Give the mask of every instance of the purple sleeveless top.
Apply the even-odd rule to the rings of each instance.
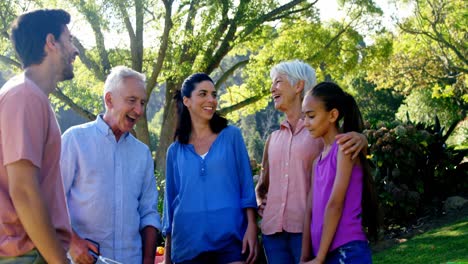
[[[312,208],[311,235],[313,251],[316,256],[319,249],[322,234],[324,218],[326,206],[330,198],[337,171],[337,166],[338,144],[334,142],[327,156],[318,161],[314,170],[313,203]],[[330,246],[329,252],[349,242],[359,240],[367,241],[361,222],[361,214],[362,210],[361,206],[363,178],[363,173],[360,166],[355,165],[353,168],[347,192],[345,198],[343,210],[334,238]]]

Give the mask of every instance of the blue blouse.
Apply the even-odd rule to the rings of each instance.
[[[230,125],[221,131],[213,143],[204,159],[197,154],[192,144],[182,144],[176,141],[170,146],[167,152],[165,199],[164,205],[163,234],[171,234],[172,244],[172,261],[179,262],[192,259],[203,252],[221,249],[234,241],[242,241],[247,225],[247,218],[244,208],[257,208],[249,157],[240,130]]]

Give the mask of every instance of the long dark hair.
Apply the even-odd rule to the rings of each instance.
[[[175,130],[174,140],[178,140],[181,144],[188,144],[190,136],[192,129],[191,119],[190,114],[187,107],[183,103],[183,97],[187,97],[190,98],[193,90],[195,90],[196,86],[200,83],[204,81],[209,81],[212,83],[214,83],[212,79],[207,74],[203,73],[195,73],[185,79],[182,85],[181,90],[177,90],[174,98],[177,104],[177,114],[178,118],[176,132]],[[219,113],[215,112],[212,118],[209,122],[211,130],[217,134],[222,130],[227,127],[228,122],[227,119],[219,115]]]
[[[363,118],[355,100],[351,95],[343,91],[337,84],[330,82],[321,82],[307,93],[317,98],[323,102],[326,110],[330,111],[334,108],[338,110],[339,114],[337,121],[337,125],[341,133],[345,133],[353,131],[362,133],[364,126]],[[370,238],[378,239],[378,230],[380,223],[380,215],[378,202],[373,178],[369,162],[362,151],[359,155],[360,162],[363,170],[363,188],[361,204],[362,208],[362,225],[367,228],[367,233]],[[339,124],[342,119],[342,124],[340,128]]]

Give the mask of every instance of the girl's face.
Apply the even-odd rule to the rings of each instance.
[[[331,111],[327,111],[323,102],[318,98],[311,95],[307,95],[304,99],[302,105],[302,111],[305,116],[305,126],[309,131],[310,135],[314,138],[324,137],[330,130],[330,128],[334,128],[336,120],[335,115],[336,109],[332,109]]]
[[[212,82],[208,81],[204,81],[197,84],[191,94],[191,98],[185,97],[183,99],[184,105],[188,108],[192,121],[200,120],[205,121],[209,121],[213,116],[216,110],[217,106],[217,93],[214,86]]]

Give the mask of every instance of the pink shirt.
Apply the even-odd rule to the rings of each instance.
[[[268,151],[269,173],[270,178],[266,204],[261,225],[262,233],[266,235],[270,235],[279,232],[285,231],[293,233],[302,233],[307,196],[310,187],[310,183],[313,161],[319,154],[323,147],[323,141],[320,139],[313,139],[310,135],[308,130],[304,126],[304,120],[299,120],[293,134],[289,124],[286,120],[281,124],[280,129],[271,134]]]
[[[71,237],[71,229],[69,215],[67,209],[59,164],[61,148],[61,139],[60,132],[55,115],[46,96],[40,88],[22,74],[15,77],[6,83],[0,91],[0,219],[0,256],[16,256],[24,254],[35,247],[25,231],[17,215],[9,195],[8,186],[8,178],[6,170],[6,165],[22,160],[28,160],[39,168],[38,179],[42,195],[48,208],[51,221],[63,246],[67,251]]]

